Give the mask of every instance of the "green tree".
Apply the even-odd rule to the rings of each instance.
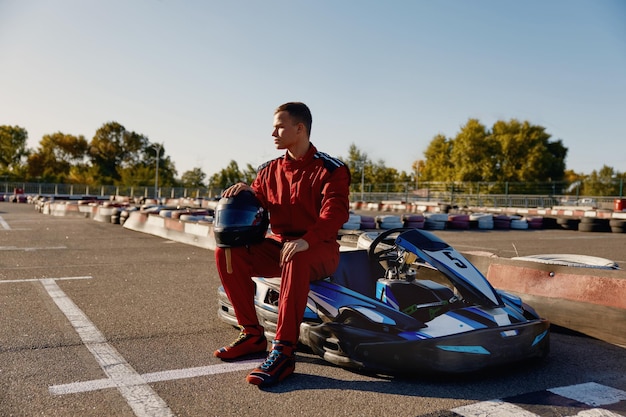
[[[89,154],[92,163],[94,176],[102,183],[129,186],[153,186],[156,178],[156,159],[158,154],[159,161],[158,165],[159,173],[158,177],[159,181],[158,186],[177,186],[175,165],[167,154],[162,144],[151,143],[147,137],[133,131],[129,131],[122,125],[116,122],[108,122],[98,129],[89,146]]]
[[[407,186],[410,188],[414,188],[415,183],[415,179],[414,174],[410,174],[405,172],[406,171],[401,171],[397,176],[396,182],[403,184],[403,187]]]
[[[115,185],[134,187],[153,187],[155,184],[155,172],[156,166],[149,164],[138,164],[127,167],[118,169],[119,179],[115,180]],[[159,176],[159,187],[164,184]],[[158,171],[161,171],[160,167]]]
[[[209,188],[223,190],[239,182],[243,182],[250,183],[250,179],[245,176],[243,172],[241,172],[238,165],[236,161],[231,160],[228,166],[217,173],[210,177],[209,182]]]
[[[604,165],[601,169],[597,171],[595,170],[587,177],[583,183],[582,193],[585,195],[606,196],[617,196],[619,192],[620,180],[624,180],[624,174],[615,171],[613,167]]]
[[[201,188],[205,186],[204,182],[206,178],[206,174],[202,170],[201,168],[197,167],[191,170],[184,172],[181,178],[181,182],[183,187],[190,188]]]
[[[151,166],[153,179],[155,177],[156,163],[157,152],[158,153],[159,163],[159,186],[171,187],[176,186],[180,186],[180,182],[176,180],[177,172],[175,165],[170,156],[167,155],[166,148],[161,144],[148,143],[148,144],[143,150],[142,158],[143,162]]]
[[[432,140],[424,153],[425,161],[423,170],[421,180],[426,181],[449,181],[453,180],[453,166],[451,162],[452,145],[452,141],[441,134],[437,134]]]
[[[103,183],[113,183],[117,182],[122,178],[119,169],[125,169],[132,168],[141,163],[146,164],[145,155],[149,146],[148,140],[145,136],[126,130],[124,126],[116,122],[108,122],[99,128],[90,143],[89,153],[92,164],[97,170],[99,180]]]
[[[157,152],[159,160],[158,167],[159,172],[158,177],[158,187],[164,187],[178,186],[179,184],[175,177],[177,172],[170,157],[166,155],[166,151],[162,144],[154,144],[147,141],[145,146],[124,166],[118,168],[119,179],[114,181],[114,185],[133,186],[155,186],[157,162],[156,164]]]
[[[528,121],[521,123],[514,118],[507,122],[501,121],[496,122],[492,129],[492,135],[498,146],[497,176],[499,181],[520,182],[555,181],[561,181],[564,176],[564,161],[566,150],[559,142],[549,145],[550,135],[545,132],[545,127],[531,125]]]
[[[394,168],[390,168],[386,167],[383,160],[379,160],[372,166],[373,182],[381,187],[378,191],[385,192],[387,191],[392,192],[404,191],[404,185],[398,182],[399,172]]]
[[[415,190],[419,190],[420,186],[420,182],[422,179],[422,175],[425,165],[425,164],[424,160],[417,160],[413,162],[412,167],[412,171],[413,179],[415,183]]]
[[[453,140],[453,144],[450,154],[450,162],[454,168],[452,171],[454,181],[489,181],[494,179],[494,175],[496,162],[494,158],[496,147],[493,138],[489,134],[485,126],[480,123],[477,119],[470,119]]]
[[[251,184],[254,180],[256,177],[257,173],[257,169],[255,169],[252,165],[248,163],[246,166],[246,170],[242,173],[243,178],[243,182],[247,184]]]
[[[25,170],[25,165],[24,160],[29,154],[26,145],[28,134],[25,128],[17,126],[0,125],[0,175],[8,177],[17,177],[23,174]]]
[[[563,145],[561,140],[550,142],[550,135],[545,132],[545,128],[533,125],[526,121],[522,123],[514,119],[507,122],[498,120],[489,132],[477,119],[470,119],[453,140],[440,134],[434,137],[424,154],[426,159],[420,180],[427,181],[487,181],[510,182],[532,182],[561,181],[564,175],[567,150]]]
[[[80,163],[71,166],[69,174],[66,180],[70,183],[90,185],[94,185],[103,184],[103,182],[99,179],[97,169],[88,163]]]
[[[37,178],[47,182],[61,183],[72,182],[70,173],[73,166],[85,166],[85,160],[89,145],[83,136],[75,136],[58,132],[53,134],[44,135],[41,140],[38,149],[30,154],[28,158],[28,173],[30,178]]]
[[[367,154],[359,149],[353,142],[349,147],[348,152],[348,156],[344,163],[348,166],[351,177],[351,183],[357,187],[360,192],[360,185],[362,181],[366,184],[371,184],[374,178],[373,165]]]

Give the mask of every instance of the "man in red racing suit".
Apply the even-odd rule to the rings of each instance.
[[[300,324],[306,307],[310,282],[331,275],[338,266],[339,256],[338,231],[349,218],[349,195],[350,173],[343,162],[317,150],[310,141],[311,116],[308,107],[302,103],[286,103],[275,110],[273,135],[277,149],[287,149],[285,155],[263,164],[251,186],[239,183],[227,189],[222,196],[232,196],[243,190],[251,190],[269,214],[271,232],[262,243],[232,248],[216,248],[215,255],[219,274],[225,291],[233,306],[241,331],[238,340],[214,352],[215,356],[228,360],[267,350],[267,342],[257,317],[254,304],[255,288],[251,276],[281,277],[276,337],[266,361],[247,376],[248,383],[262,386],[274,384],[293,373],[295,366],[294,350],[298,341]]]

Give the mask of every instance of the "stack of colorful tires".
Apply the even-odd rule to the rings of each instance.
[[[579,218],[569,217],[558,217],[557,219],[557,223],[562,229],[569,230],[578,230],[580,220]]]
[[[493,215],[489,213],[474,213],[470,215],[470,228],[475,227],[479,229],[486,230],[490,230],[494,228],[494,222]]]
[[[448,219],[448,214],[444,213],[424,213],[425,219],[424,228],[428,230],[444,230],[446,226]]]
[[[506,230],[510,229],[511,221],[512,220],[509,216],[505,215],[496,215],[498,216],[494,216],[494,229],[501,230]]]
[[[111,215],[111,223],[114,224],[120,224],[120,218],[122,209],[121,208],[117,208]]]
[[[578,226],[578,231],[585,232],[611,232],[610,220],[606,218],[588,217],[582,217]]]
[[[371,229],[376,229],[376,222],[375,217],[371,216],[369,216],[361,215],[360,228],[360,229],[364,230]]]
[[[159,214],[160,217],[171,218],[174,211],[175,210],[169,209],[161,209],[158,214]]]
[[[609,225],[613,233],[625,233],[626,231],[626,220],[624,219],[620,219],[614,218],[609,220]]]
[[[129,207],[122,209],[122,211],[120,213],[120,217],[119,221],[120,225],[123,225],[130,215],[130,212],[140,210],[136,207]]]
[[[196,221],[201,218],[205,216],[210,216],[213,214],[209,210],[198,208],[185,208],[181,209],[177,209],[172,211],[171,212],[170,218],[177,219],[189,221]],[[161,215],[162,210],[158,212]]]
[[[411,228],[424,229],[425,225],[425,219],[424,215],[420,214],[406,214],[402,216],[403,225],[407,228]]]
[[[342,226],[343,229],[348,230],[357,230],[361,228],[361,215],[351,214],[350,213],[348,221]]]
[[[376,216],[376,221],[380,229],[387,229],[400,228],[405,227],[399,215],[382,215],[380,216]]]
[[[450,229],[461,230],[469,230],[470,226],[470,216],[467,214],[450,214],[447,221],[446,228]]]
[[[213,217],[208,215],[209,214],[203,214],[199,213],[197,214],[182,214],[179,216],[179,220],[183,221],[194,222],[205,222],[212,223],[213,221]]]
[[[516,230],[527,230],[529,227],[528,223],[526,219],[516,215],[517,216],[511,216],[510,228]]]
[[[526,219],[528,223],[528,228],[534,230],[543,228],[543,217],[539,216],[531,216],[526,218]]]

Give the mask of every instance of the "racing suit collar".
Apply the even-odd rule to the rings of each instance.
[[[297,163],[299,162],[311,160],[317,151],[316,147],[310,142],[309,143],[309,147],[307,151],[301,158],[295,159],[290,156],[288,151],[286,151],[284,157],[284,161],[287,163]]]

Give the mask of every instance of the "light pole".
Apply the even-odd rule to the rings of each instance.
[[[158,199],[158,184],[159,158],[160,152],[162,148],[162,144],[157,143],[152,145],[156,152],[156,168],[155,175],[154,196],[157,201]]]
[[[361,202],[365,201],[364,200],[364,170],[366,162],[365,158],[364,160],[360,161],[357,162],[361,170]]]

